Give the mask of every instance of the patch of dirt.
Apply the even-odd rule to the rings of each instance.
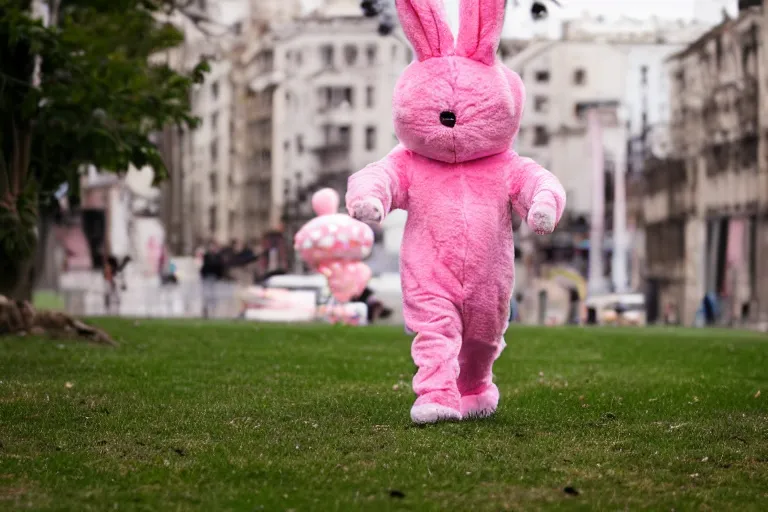
[[[14,301],[0,295],[0,335],[12,335],[21,336],[28,335],[70,339],[79,339],[98,344],[116,347],[118,345],[105,331],[89,325],[62,312],[37,310],[28,301]]]

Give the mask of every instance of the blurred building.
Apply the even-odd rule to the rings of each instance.
[[[245,125],[243,152],[244,185],[241,190],[247,238],[259,239],[267,231],[282,231],[287,241],[312,215],[310,197],[315,190],[327,186],[338,190],[343,199],[349,175],[388,153],[396,144],[391,112],[391,101],[396,80],[411,58],[411,51],[401,37],[381,37],[377,32],[378,21],[363,17],[357,0],[331,0],[319,9],[289,23],[271,27],[243,53],[241,63],[243,108],[237,110]]]
[[[189,71],[203,57],[209,58],[211,69],[204,83],[197,86],[192,95],[192,113],[201,119],[200,127],[190,131],[167,129],[161,135],[160,143],[171,177],[163,191],[163,218],[168,228],[169,243],[173,252],[188,254],[211,237],[223,244],[234,238],[245,239],[250,232],[244,205],[247,167],[242,155],[246,142],[244,113],[248,111],[247,99],[243,96],[241,67],[250,41],[258,40],[270,26],[288,22],[301,13],[301,3],[297,0],[256,0],[237,2],[229,0],[209,0],[205,2],[193,2],[186,9],[187,15],[175,15],[172,21],[185,31],[185,43],[164,56],[173,67]]]
[[[642,148],[652,134],[660,141],[665,140],[669,116],[669,82],[664,64],[666,58],[705,30],[703,25],[656,20],[622,20],[617,24],[593,17],[585,17],[563,23],[560,40],[535,40],[523,49],[504,59],[506,64],[521,75],[526,85],[526,108],[515,150],[520,154],[531,157],[558,176],[566,190],[568,203],[564,220],[555,234],[545,239],[538,237],[528,240],[530,233],[521,229],[521,245],[524,253],[536,255],[534,261],[523,255],[531,276],[541,273],[540,262],[567,263],[576,271],[586,274],[590,242],[588,238],[595,193],[601,194],[605,203],[604,223],[607,229],[600,249],[606,253],[612,252],[614,177],[617,170],[623,171],[636,164],[630,143],[634,139]],[[593,157],[588,130],[587,113],[597,105],[602,105],[600,118],[603,144],[604,182],[598,191],[592,177]],[[636,223],[629,222],[629,244],[642,242],[642,232],[636,229]]]
[[[568,212],[575,215],[587,215],[591,208],[591,183],[584,179],[590,168],[591,156],[587,139],[584,106],[594,102],[618,102],[626,111],[620,126],[607,124],[603,127],[605,148],[609,162],[615,161],[618,155],[626,152],[627,137],[639,135],[650,126],[665,124],[669,117],[668,92],[669,86],[664,66],[665,58],[683,47],[680,39],[690,34],[699,34],[705,29],[698,25],[665,24],[659,21],[642,22],[626,21],[629,25],[623,29],[590,17],[565,23],[562,39],[553,41],[535,41],[522,50],[505,59],[505,63],[523,77],[527,93],[526,109],[517,143],[517,152],[533,158],[558,175],[568,192]]]
[[[768,222],[766,218],[768,210],[768,187],[766,183],[768,172],[768,5],[763,1],[763,16],[761,26],[761,35],[759,43],[758,62],[758,80],[760,111],[759,165],[762,178],[762,191],[759,195],[759,209],[763,220],[759,227],[759,234],[757,242],[757,254],[768,255]],[[768,258],[755,256],[757,263],[758,285],[757,295],[759,303],[757,316],[760,327],[765,328],[768,320],[764,317],[768,306]]]
[[[693,323],[707,293],[717,297],[724,322],[758,321],[768,314],[768,267],[758,255],[760,249],[768,249],[768,168],[766,164],[766,92],[765,15],[757,2],[741,2],[739,17],[727,19],[668,60],[668,70],[671,82],[670,149],[649,157],[635,188],[633,202],[645,232],[645,276],[650,308],[650,321],[668,315],[687,324]]]

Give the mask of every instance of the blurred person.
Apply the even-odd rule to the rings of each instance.
[[[160,257],[159,273],[161,282],[161,285],[178,284],[178,279],[176,275],[176,266],[170,256],[170,251],[167,243],[164,247]]]
[[[200,271],[203,287],[202,291],[203,295],[203,315],[207,319],[215,309],[218,301],[218,285],[223,278],[225,268],[219,244],[213,239],[208,245],[207,249],[203,256],[203,263]]]
[[[516,293],[512,298],[510,306],[510,310],[509,323],[515,323],[520,321],[520,311],[519,309],[523,299],[523,295],[520,293]]]
[[[358,302],[366,304],[367,308],[367,313],[368,323],[371,324],[380,319],[384,320],[392,316],[393,310],[385,306],[376,296],[372,289],[366,286],[362,293],[357,297],[351,299],[350,302]]]
[[[105,307],[108,312],[111,312],[112,308],[119,308],[119,292],[127,289],[123,271],[127,265],[131,260],[131,256],[125,256],[122,260],[118,260],[116,256],[110,254],[105,263],[103,269],[103,276],[106,282]]]
[[[576,325],[580,324],[580,310],[579,306],[580,302],[580,298],[578,290],[574,288],[569,288],[569,309],[567,323],[572,325]]]

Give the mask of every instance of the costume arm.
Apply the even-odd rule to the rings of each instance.
[[[566,194],[559,180],[551,173],[531,159],[520,156],[511,151],[511,169],[509,174],[508,183],[510,198],[515,211],[528,222],[535,232],[542,234],[551,233],[561,218],[566,204]]]
[[[380,222],[391,210],[407,208],[407,199],[408,181],[406,173],[407,163],[410,153],[403,147],[399,145],[380,161],[370,164],[350,177],[348,181],[348,188],[345,199],[346,204],[350,215],[358,220]]]

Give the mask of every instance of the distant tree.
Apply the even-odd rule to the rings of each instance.
[[[38,220],[52,204],[53,192],[64,183],[70,183],[70,190],[77,190],[81,168],[90,164],[103,171],[124,172],[132,165],[136,167],[151,166],[158,182],[168,176],[160,152],[150,137],[167,125],[195,127],[198,121],[190,112],[190,93],[194,84],[202,82],[208,65],[203,61],[187,75],[174,70],[153,57],[182,43],[183,35],[175,26],[160,20],[177,6],[170,0],[48,0],[55,21],[49,27],[33,17],[31,0],[0,0],[0,294],[21,299],[30,298],[33,280]],[[36,61],[39,65],[39,78],[35,79]]]

